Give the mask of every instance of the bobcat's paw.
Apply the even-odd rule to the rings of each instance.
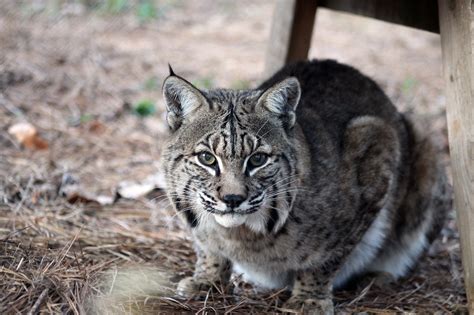
[[[204,293],[212,287],[212,283],[204,279],[200,279],[192,277],[188,277],[183,279],[178,283],[177,290],[177,294],[183,297],[189,298],[193,296],[198,296]]]
[[[283,308],[288,309],[294,310],[298,311],[298,314],[309,315],[334,315],[334,308],[332,300],[329,298],[322,299],[305,296],[296,295],[291,297],[283,306]]]

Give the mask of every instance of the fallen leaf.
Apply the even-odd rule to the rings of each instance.
[[[89,132],[97,134],[101,134],[106,130],[106,126],[104,124],[97,120],[93,120],[88,124],[88,128],[87,126]]]
[[[164,190],[166,190],[166,182],[164,174],[162,172],[158,172],[154,174],[149,176],[145,179],[145,182],[149,182],[154,184],[156,188]]]
[[[119,183],[117,191],[118,195],[124,198],[129,199],[137,199],[141,197],[146,195],[152,191],[156,189],[164,190],[166,188],[165,185],[164,176],[160,173],[156,173],[158,174],[151,175],[146,178],[142,181],[138,182],[128,181],[123,181]]]
[[[127,199],[136,199],[141,197],[152,191],[155,187],[156,186],[152,183],[137,183],[129,181],[124,181],[120,183],[117,191],[120,196]]]
[[[104,195],[97,195],[95,199],[99,204],[104,205],[109,205],[114,203],[116,198],[114,196]]]
[[[48,148],[48,142],[39,136],[36,128],[32,124],[25,122],[21,122],[23,123],[18,123],[13,125],[8,128],[8,133],[15,137],[18,142],[26,148],[30,149],[43,150]]]
[[[60,194],[66,198],[69,203],[79,203],[77,202],[87,203],[92,202],[97,203],[103,206],[113,204],[116,200],[115,196],[109,195],[98,195],[92,192],[88,191],[80,184],[78,179],[71,174],[65,173],[62,178],[61,185],[59,190]]]

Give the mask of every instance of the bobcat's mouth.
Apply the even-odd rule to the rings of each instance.
[[[214,218],[218,224],[222,226],[227,228],[239,226],[246,223],[250,215],[258,211],[260,207],[254,207],[244,210],[233,209],[222,211],[211,209],[206,209],[213,214]]]
[[[259,233],[265,230],[267,218],[266,212],[261,215],[259,212],[268,210],[269,205],[267,205],[268,200],[264,192],[249,198],[237,207],[231,208],[215,199],[207,196],[203,193],[199,193],[197,202],[200,204],[201,211],[204,211],[210,215],[214,219],[217,224],[225,228],[233,228],[244,225],[251,229],[251,230]]]
[[[223,210],[225,211],[215,209],[210,207],[206,207],[205,210],[215,215],[239,215],[241,216],[257,212],[259,208],[260,207],[254,207],[243,210],[235,209],[229,209]]]
[[[262,194],[256,197],[250,199],[237,207],[233,208],[230,207],[221,202],[221,203],[217,202],[214,198],[210,198],[203,193],[199,193],[199,200],[204,209],[205,210],[215,215],[226,216],[243,216],[257,212],[262,206],[264,201],[265,195]]]

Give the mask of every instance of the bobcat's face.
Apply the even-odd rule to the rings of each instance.
[[[178,212],[186,218],[191,227],[208,224],[217,223],[225,227],[232,227],[244,224],[254,231],[263,233],[277,231],[287,219],[297,188],[296,163],[292,140],[292,128],[295,120],[294,110],[299,98],[299,85],[296,79],[288,79],[266,91],[240,91],[220,90],[201,92],[184,80],[172,74],[164,83],[164,92],[168,110],[168,120],[172,133],[165,154],[165,166],[169,198]]]

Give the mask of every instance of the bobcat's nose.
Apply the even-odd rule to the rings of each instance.
[[[246,198],[246,197],[242,195],[230,194],[226,194],[228,195],[224,195],[222,199],[225,204],[232,209],[238,207]]]

